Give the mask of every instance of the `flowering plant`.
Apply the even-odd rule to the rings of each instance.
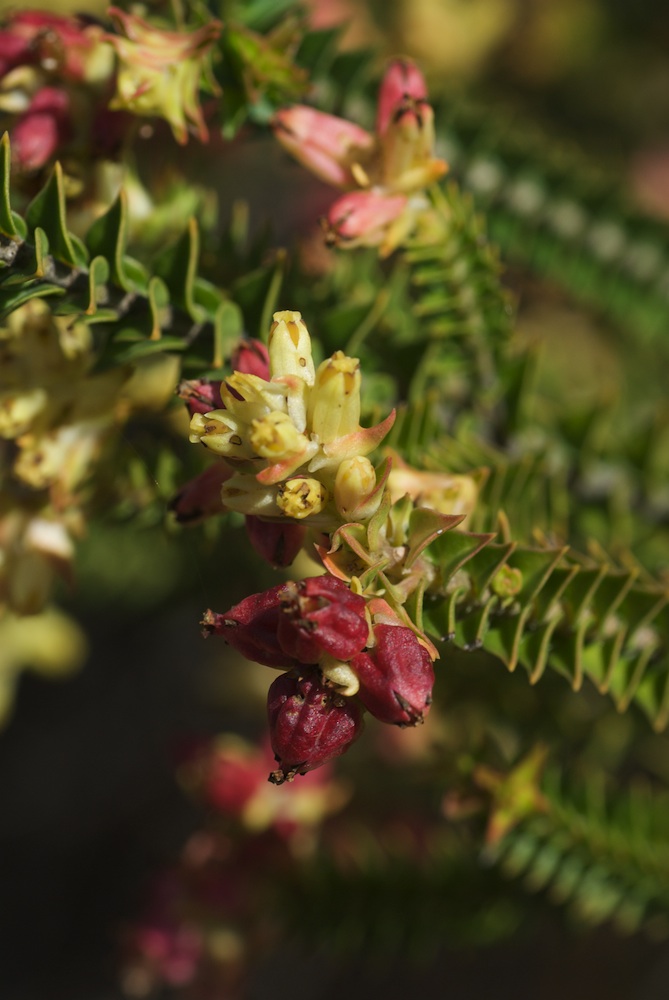
[[[494,109],[476,114],[436,63],[422,65],[405,24],[408,55],[382,59],[339,46],[339,33],[323,23],[337,5],[192,2],[10,12],[0,22],[0,577],[0,719],[67,750],[23,755],[28,770],[2,809],[14,845],[22,808],[63,810],[49,847],[105,833],[142,827],[157,875],[121,930],[123,995],[152,996],[167,988],[191,1000],[256,995],[253,975],[292,940],[374,951],[385,932],[396,953],[445,941],[481,947],[539,921],[507,874],[569,905],[581,920],[664,934],[669,896],[665,729],[669,720],[667,442],[662,367],[669,243],[662,225],[637,216],[575,170],[531,154]],[[90,662],[70,687],[20,681],[25,668],[61,677]],[[172,824],[158,815],[168,785],[183,811]],[[518,55],[499,41],[495,74]]]

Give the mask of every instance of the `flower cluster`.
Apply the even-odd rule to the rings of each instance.
[[[380,424],[366,429],[360,426],[360,362],[338,351],[315,368],[309,332],[298,312],[287,311],[275,313],[268,341],[269,376],[236,370],[220,386],[221,407],[204,413],[197,406],[191,420],[191,442],[202,444],[225,460],[229,474],[222,475],[221,501],[227,509],[282,524],[302,522],[326,532],[349,520],[368,520],[379,507],[384,489],[368,456],[383,439],[394,421],[394,412]]]
[[[336,578],[327,574],[279,585],[259,594],[251,595],[223,614],[208,611],[203,621],[205,635],[220,635],[246,658],[271,667],[286,670],[272,683],[267,696],[271,743],[278,765],[269,778],[277,785],[312,770],[344,753],[361,733],[364,709],[384,723],[410,727],[421,722],[429,709],[434,678],[431,654],[412,629],[403,625],[384,600],[376,598],[369,600]]]
[[[72,537],[82,531],[78,494],[118,417],[117,409],[120,393],[130,374],[121,368],[94,375],[90,373],[92,344],[89,327],[75,319],[53,316],[42,300],[35,299],[12,313],[0,333],[0,477],[4,501],[0,514],[0,602],[20,614],[39,612],[47,601],[54,573],[67,576],[73,555]]]
[[[421,71],[408,59],[396,59],[389,66],[380,88],[375,135],[355,124],[304,105],[298,105],[279,111],[274,118],[275,134],[284,147],[303,164],[324,181],[349,192],[338,198],[330,208],[324,221],[327,242],[349,248],[357,246],[379,246],[381,255],[386,256],[400,244],[413,229],[420,214],[428,206],[423,190],[446,173],[447,163],[433,155],[434,135],[433,112],[427,98],[427,89]]]

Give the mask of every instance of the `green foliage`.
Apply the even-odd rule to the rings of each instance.
[[[601,313],[624,333],[659,345],[669,322],[669,239],[666,225],[642,215],[601,170],[594,170],[584,159],[546,139],[529,126],[522,129],[505,120],[504,113],[452,107],[440,115],[454,172],[486,215],[492,236],[506,258],[559,283],[577,300]]]
[[[411,289],[414,295],[413,312],[428,344],[420,363],[416,368],[411,385],[410,400],[420,399],[428,388],[440,384],[441,378],[457,375],[463,384],[457,404],[463,408],[484,410],[499,398],[500,388],[499,369],[512,329],[513,312],[508,294],[500,283],[500,268],[496,251],[487,240],[483,219],[475,213],[471,199],[462,195],[455,184],[448,184],[443,193],[437,188],[434,199],[440,225],[433,240],[418,237],[406,251]]]
[[[3,249],[0,262],[0,318],[34,297],[49,298],[56,313],[79,315],[93,326],[98,350],[97,363],[100,368],[121,364],[164,351],[188,353],[193,366],[199,370],[220,367],[229,347],[242,333],[241,313],[228,294],[198,275],[199,239],[197,223],[192,219],[187,230],[176,244],[165,249],[154,262],[154,274],[127,253],[127,205],[123,189],[106,213],[92,225],[83,242],[67,230],[62,171],[57,163],[52,175],[25,211],[25,223],[11,210],[6,194],[0,216]],[[1,164],[0,191],[9,190],[9,140],[5,134]]]
[[[532,892],[544,891],[551,902],[568,906],[573,915],[582,923],[594,925],[610,920],[622,931],[628,933],[644,927],[655,935],[669,934],[669,855],[667,847],[669,828],[669,797],[641,783],[627,790],[606,790],[600,779],[591,779],[579,790],[568,789],[557,773],[553,771],[544,780],[544,808],[513,829],[496,845],[487,849],[488,858],[497,862],[507,876],[523,879],[524,886]]]
[[[428,631],[462,649],[485,649],[513,671],[520,663],[528,672],[531,683],[539,681],[547,667],[564,676],[576,692],[581,688],[584,677],[588,677],[601,693],[608,693],[622,712],[634,701],[660,730],[669,722],[668,591],[632,569],[621,568],[596,558],[580,556],[567,548],[546,544],[530,546],[511,541],[491,542],[489,537],[449,530],[433,543],[429,549],[440,574],[439,594],[426,599],[423,622]]]

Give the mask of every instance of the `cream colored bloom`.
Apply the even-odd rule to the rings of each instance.
[[[309,333],[299,312],[284,311],[274,314],[268,342],[270,379],[235,372],[222,383],[221,396],[225,408],[192,416],[190,441],[202,444],[225,458],[237,471],[223,486],[222,497],[226,507],[246,514],[301,520],[325,529],[339,525],[346,510],[357,509],[377,485],[374,469],[366,456],[376,448],[392,425],[394,413],[378,426],[366,429],[360,426],[360,362],[338,350],[315,370]],[[375,511],[365,509],[368,518]]]

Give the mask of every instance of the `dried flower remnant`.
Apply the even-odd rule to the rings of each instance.
[[[222,28],[221,22],[213,19],[193,32],[178,32],[159,29],[137,16],[111,6],[109,13],[122,34],[106,34],[105,38],[115,49],[120,62],[117,80],[117,93],[109,107],[116,109],[126,109],[138,115],[163,117],[170,125],[179,144],[186,144],[190,128],[205,143],[210,135],[199,102],[199,92],[202,86],[217,91],[210,64],[212,47],[218,38]]]

